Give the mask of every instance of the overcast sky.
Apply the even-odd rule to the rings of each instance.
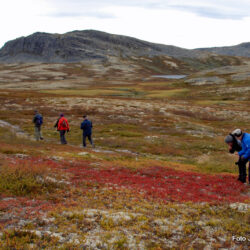
[[[38,31],[53,33],[63,33],[74,30],[94,29],[117,34],[127,35],[152,42],[174,45],[186,48],[208,47],[217,46],[233,45],[245,42],[250,42],[250,0],[1,0],[0,5],[0,48],[6,42],[21,36],[26,36]]]

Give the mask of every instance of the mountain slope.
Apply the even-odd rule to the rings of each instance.
[[[221,47],[205,48],[196,49],[196,51],[205,52],[210,52],[222,55],[235,56],[250,57],[250,42],[246,43],[244,43],[234,46]]]
[[[111,56],[129,57],[134,56],[158,56],[165,55],[179,58],[182,57],[194,58],[204,53],[202,52],[189,50],[167,45],[156,44],[125,36],[115,35],[93,30],[87,30],[83,31],[75,31],[63,34],[35,33],[27,37],[23,37],[7,42],[4,47],[0,51],[0,62],[70,62],[77,62],[92,59],[104,60]]]

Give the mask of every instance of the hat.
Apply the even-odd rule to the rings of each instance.
[[[61,112],[60,117],[64,117],[64,114],[62,113]]]
[[[231,133],[237,137],[239,137],[243,134],[242,133],[241,129],[236,129]]]
[[[232,135],[227,135],[225,139],[225,143],[230,143],[234,141],[234,139]]]

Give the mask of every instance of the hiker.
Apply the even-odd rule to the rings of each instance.
[[[84,119],[82,123],[81,122],[81,127],[80,127],[83,131],[83,146],[85,149],[86,145],[86,139],[87,137],[89,141],[93,148],[94,146],[94,144],[92,138],[92,128],[93,126],[91,121],[87,119],[87,116],[85,115],[84,114],[83,119]]]
[[[34,112],[34,116],[33,121],[35,128],[34,126],[35,130],[35,137],[36,141],[43,140],[42,134],[41,131],[41,127],[43,123],[43,118],[41,114],[39,114],[39,113],[36,109]]]
[[[236,136],[231,133],[230,134],[226,136],[225,141],[226,144],[227,142],[229,149],[229,153],[234,154],[236,152],[238,152],[242,150],[241,143],[241,141],[239,140],[237,140]],[[241,170],[240,166],[238,166],[239,168],[239,173],[238,180],[241,180],[242,177],[241,176],[242,171]],[[234,163],[237,165],[238,165],[238,162]]]
[[[69,132],[70,131],[68,122],[66,118],[65,119],[64,114],[61,114],[59,119],[57,121],[55,125],[56,128],[57,126],[57,132],[58,130],[60,134],[60,138],[61,144],[67,144],[67,142],[65,136],[66,132]]]
[[[238,152],[239,158],[238,165],[241,172],[240,175],[240,180],[242,183],[246,183],[246,179],[247,175],[246,166],[249,161],[250,163],[250,134],[248,133],[244,133],[240,130],[242,129],[237,129],[232,132],[232,133],[237,139],[241,141],[242,150]],[[249,162],[248,175],[248,179],[250,185],[250,164]]]

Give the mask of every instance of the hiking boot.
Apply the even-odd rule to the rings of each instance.
[[[44,140],[44,138],[42,137],[40,137],[40,140]]]

